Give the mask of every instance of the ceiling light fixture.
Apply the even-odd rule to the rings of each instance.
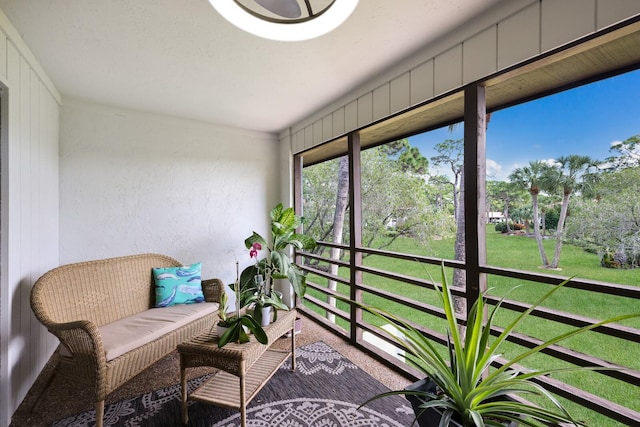
[[[227,20],[242,30],[264,38],[282,41],[297,41],[306,40],[320,36],[329,32],[341,25],[351,14],[357,5],[358,0],[209,0],[212,6]]]

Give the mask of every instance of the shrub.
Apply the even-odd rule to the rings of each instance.
[[[558,224],[559,220],[559,208],[555,208],[550,210],[546,212],[545,217],[545,226],[547,230],[553,230],[557,229]]]
[[[504,222],[499,222],[495,224],[495,231],[503,233],[506,233],[507,231],[507,223],[503,221]]]

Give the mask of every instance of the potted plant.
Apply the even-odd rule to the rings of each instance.
[[[218,322],[218,325],[226,328],[225,332],[219,337],[218,346],[220,348],[224,347],[227,343],[232,342],[247,343],[250,339],[248,333],[249,331],[255,336],[257,341],[263,344],[268,344],[268,338],[264,330],[258,322],[248,313],[238,315],[236,314],[230,316],[224,321]]]
[[[218,328],[218,347],[221,348],[230,342],[246,343],[250,340],[248,332],[252,333],[258,342],[264,344],[268,344],[268,337],[258,321],[252,317],[249,313],[241,313],[240,301],[239,296],[241,289],[238,272],[239,268],[236,261],[236,280],[234,290],[236,293],[236,307],[235,314],[228,316],[227,311],[228,296],[224,290],[221,293],[218,312],[219,319],[216,324]]]
[[[424,374],[425,379],[403,390],[392,391],[376,395],[363,404],[388,395],[403,394],[411,401],[420,426],[459,426],[470,427],[515,425],[538,426],[541,422],[555,425],[563,423],[579,426],[585,425],[575,420],[544,386],[531,381],[535,378],[559,372],[586,370],[604,370],[596,367],[576,367],[542,370],[522,370],[517,364],[552,345],[605,324],[640,316],[639,313],[618,316],[559,335],[533,348],[524,350],[497,369],[490,366],[500,357],[499,351],[511,332],[537,307],[566,284],[568,280],[554,287],[508,325],[499,336],[491,339],[490,330],[502,301],[492,309],[485,323],[484,316],[486,306],[483,298],[479,298],[470,309],[463,338],[456,319],[453,300],[442,264],[442,289],[435,287],[443,305],[448,335],[447,356],[443,357],[432,341],[403,319],[377,308],[341,298],[345,302],[353,304],[387,322],[391,321],[401,333],[391,336],[406,352],[407,361]],[[556,411],[543,408],[514,397],[535,394],[546,398],[555,405]]]
[[[286,208],[280,203],[270,211],[271,233],[271,238],[269,242],[255,231],[245,241],[245,247],[250,250],[250,257],[257,259],[254,264],[244,269],[240,277],[240,284],[244,291],[240,294],[243,307],[252,302],[269,304],[273,307],[279,308],[283,305],[281,297],[273,292],[274,279],[286,279],[290,283],[295,294],[300,298],[304,297],[306,290],[306,278],[304,272],[291,259],[288,253],[291,248],[310,250],[316,247],[316,242],[313,238],[297,232],[296,230],[302,223],[302,218],[295,214],[293,207]],[[266,256],[258,260],[258,252],[266,249]],[[260,282],[261,278],[265,281],[264,285]]]
[[[255,278],[258,289],[247,297],[245,303],[248,305],[254,304],[253,315],[254,319],[263,326],[267,326],[271,320],[271,313],[273,313],[273,321],[277,321],[277,310],[289,310],[288,306],[282,302],[282,297],[281,293],[273,290],[268,294],[261,275]]]

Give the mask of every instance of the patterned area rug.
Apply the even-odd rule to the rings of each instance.
[[[250,403],[247,410],[247,427],[399,427],[410,426],[414,419],[413,412],[408,402],[401,396],[391,396],[376,400],[358,410],[359,405],[372,396],[389,390],[323,341],[297,348],[296,371],[292,373],[289,361],[285,363]],[[181,426],[180,385],[174,385],[129,400],[125,400],[106,406],[104,427],[123,426],[133,427],[152,426],[156,427]],[[240,427],[240,415],[237,411],[197,402],[189,402],[190,427]],[[90,411],[52,423],[54,427],[91,426],[95,424],[95,411]],[[208,375],[191,381],[189,385],[190,392],[205,381]]]

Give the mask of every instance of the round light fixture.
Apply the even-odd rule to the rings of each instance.
[[[358,0],[209,0],[212,6],[227,20],[242,30],[264,38],[281,41],[297,41],[306,40],[320,36],[329,32],[341,25],[351,14],[357,5]]]

